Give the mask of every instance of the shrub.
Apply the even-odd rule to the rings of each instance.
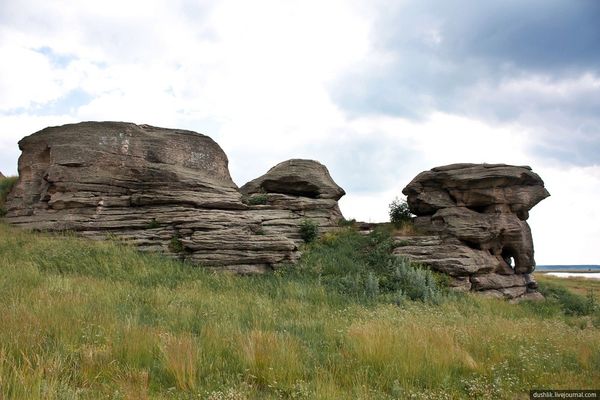
[[[389,229],[377,229],[366,236],[354,230],[348,229],[335,233],[329,232],[304,254],[298,267],[298,271],[304,278],[317,277],[320,282],[337,291],[361,301],[380,301],[401,304],[408,299],[437,304],[442,301],[447,292],[442,281],[432,271],[412,263],[408,260],[399,258],[392,254],[393,242]]]
[[[179,237],[173,236],[169,243],[169,248],[172,252],[179,253],[183,251],[184,250],[184,246],[182,242]]]
[[[389,212],[390,220],[394,225],[399,226],[411,221],[413,214],[412,214],[406,201],[395,198],[389,206]]]
[[[267,204],[268,200],[268,198],[267,194],[255,194],[245,199],[245,203],[249,205],[263,205]]]
[[[338,222],[338,226],[343,227],[354,227],[356,224],[356,219],[354,219],[346,220],[345,218],[341,218]]]
[[[596,302],[592,291],[586,297],[576,294],[561,286],[550,282],[540,282],[539,286],[539,290],[548,300],[557,302],[560,306],[563,312],[567,315],[589,315],[593,314],[596,308]]]
[[[412,300],[416,300],[436,304],[440,303],[442,297],[442,293],[431,270],[423,268],[417,265],[414,265],[405,259],[394,257],[389,266],[393,273],[390,285],[390,291],[400,292]]]
[[[160,227],[161,226],[159,222],[155,219],[154,218],[146,225],[146,229],[155,229]]]
[[[311,243],[317,238],[318,234],[318,223],[311,220],[306,219],[301,222],[300,227],[300,234],[305,243]]]
[[[10,192],[17,181],[18,177],[7,177],[3,178],[0,178],[0,217],[2,217],[6,214],[5,203],[7,197]]]

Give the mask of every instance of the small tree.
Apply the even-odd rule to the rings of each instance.
[[[410,210],[407,202],[396,197],[389,206],[389,211],[390,221],[397,226],[399,226],[411,221],[413,215]]]

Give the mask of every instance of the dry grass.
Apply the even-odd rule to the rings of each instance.
[[[171,375],[176,384],[177,388],[184,391],[196,389],[198,384],[198,377],[201,361],[200,349],[196,342],[196,340],[192,335],[185,333],[186,334],[176,336],[169,334],[162,334],[161,351],[166,369],[167,373]]]
[[[252,330],[252,331],[241,334],[237,341],[242,343],[241,349],[242,357],[252,381],[261,387],[276,387],[279,383],[288,386],[292,385],[297,381],[303,379],[303,364],[300,358],[301,349],[296,339],[288,335],[270,331]]]
[[[394,228],[392,234],[394,236],[398,236],[402,237],[409,236],[415,236],[422,235],[422,234],[415,226],[412,222],[406,222],[398,226],[394,226]]]

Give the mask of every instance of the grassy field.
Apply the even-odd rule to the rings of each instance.
[[[73,237],[23,232],[0,223],[0,399],[396,399],[528,398],[529,388],[600,388],[600,320],[593,296],[573,294],[565,282],[543,277],[542,288],[550,298],[545,302],[515,304],[469,295],[452,295],[439,288],[438,277],[409,268],[399,275],[398,266],[378,266],[386,256],[382,238],[364,237],[346,228],[310,246],[297,268],[264,276],[244,277],[211,273],[155,255],[141,254],[118,242],[95,243]],[[422,290],[413,293],[401,284],[417,281]]]
[[[600,296],[600,279],[572,278],[567,279],[545,274],[536,274],[537,281],[561,287],[566,289],[582,296],[588,296],[591,291],[599,296]]]

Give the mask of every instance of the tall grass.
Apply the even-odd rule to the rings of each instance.
[[[597,388],[600,381],[600,332],[591,315],[567,315],[556,300],[539,303],[514,304],[468,295],[443,297],[440,302],[404,300],[396,305],[394,300],[398,282],[385,283],[396,271],[376,261],[387,260],[385,238],[360,237],[351,232],[329,235],[307,248],[298,267],[254,278],[211,273],[155,255],[143,254],[118,243],[94,243],[73,237],[28,233],[0,224],[0,399],[260,399],[527,398],[529,388]],[[377,279],[378,295],[369,295],[368,278]]]

